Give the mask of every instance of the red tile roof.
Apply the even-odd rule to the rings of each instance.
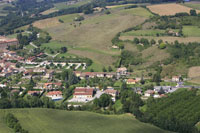
[[[62,92],[60,91],[51,91],[46,94],[48,95],[62,95]]]

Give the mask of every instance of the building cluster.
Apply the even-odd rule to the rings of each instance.
[[[13,39],[7,38],[3,36],[0,36],[0,49],[4,49],[5,50],[6,49],[10,46],[18,46],[19,43],[17,39]]]

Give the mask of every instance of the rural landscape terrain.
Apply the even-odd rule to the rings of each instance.
[[[67,132],[74,133],[165,133],[171,132],[186,133],[200,133],[200,127],[200,22],[200,0],[0,0],[0,132],[5,133],[63,133]]]

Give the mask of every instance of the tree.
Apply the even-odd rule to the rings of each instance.
[[[153,39],[152,38],[150,42],[151,44],[152,45],[156,44],[156,41]]]
[[[193,16],[197,16],[196,10],[192,9],[190,11],[190,15]]]
[[[165,43],[161,43],[159,46],[160,49],[165,49],[166,48],[166,44]]]
[[[160,44],[164,41],[161,39],[157,41],[159,42],[158,43]]]
[[[105,13],[105,14],[109,15],[107,14],[111,14],[112,13],[108,10],[106,10]]]
[[[66,53],[67,51],[67,47],[61,47],[61,53]]]
[[[106,72],[107,71],[105,67],[102,68],[103,72]]]
[[[110,95],[104,93],[104,94],[101,95],[98,101],[99,106],[102,107],[106,107],[113,102],[112,101],[112,100]]]
[[[108,69],[109,72],[113,71],[113,70],[111,66],[109,66]]]
[[[158,85],[161,81],[161,77],[159,72],[157,72],[157,73],[153,75],[153,82],[156,82]]]
[[[140,42],[138,38],[134,38],[133,42],[136,44],[140,44],[138,43]]]

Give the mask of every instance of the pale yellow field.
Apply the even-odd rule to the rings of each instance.
[[[59,11],[53,8],[48,10],[47,10],[41,13],[43,15],[47,15],[54,12]]]
[[[189,70],[188,75],[190,78],[199,77],[200,77],[200,66],[194,66],[196,67],[191,67]]]
[[[56,26],[60,24],[60,21],[59,23],[58,18],[48,18],[50,19],[46,19],[34,22],[33,25],[34,26],[40,28],[40,29],[49,28],[53,26]]]
[[[155,5],[147,6],[147,8],[148,8],[154,13],[158,14],[162,16],[167,15],[175,15],[177,13],[185,12],[189,13],[192,8],[187,7],[182,5],[173,3],[174,4],[163,4]],[[198,9],[197,12],[200,12]]]

